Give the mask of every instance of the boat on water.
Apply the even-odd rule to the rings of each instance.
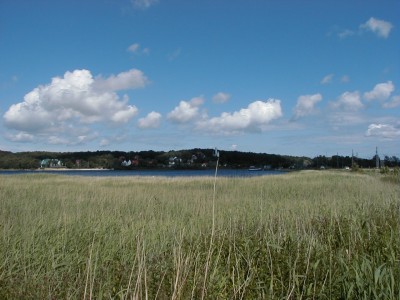
[[[254,166],[250,166],[248,170],[249,171],[261,171],[264,169],[260,168]]]

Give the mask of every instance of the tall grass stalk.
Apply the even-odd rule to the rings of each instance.
[[[217,159],[214,176],[213,188],[212,207],[212,220],[211,233],[208,252],[206,261],[205,270],[204,280],[203,284],[202,295],[201,300],[202,298],[203,300],[206,295],[206,288],[210,263],[211,257],[212,255],[215,231],[215,209],[216,189],[217,175],[218,171],[219,161],[219,153],[217,149],[215,149],[215,155]]]

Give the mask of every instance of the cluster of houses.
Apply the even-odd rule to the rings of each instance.
[[[210,163],[205,160],[206,156],[202,153],[192,154],[189,159],[177,156],[173,156],[169,157],[166,161],[160,162],[154,159],[146,159],[142,160],[139,156],[135,155],[134,159],[124,158],[126,157],[120,157],[119,162],[120,160],[120,166],[125,168],[136,167],[140,165],[143,166],[153,166],[174,168],[179,167],[190,167],[194,166],[199,167],[208,167]]]
[[[139,156],[136,155],[133,160],[128,159],[127,161],[125,158],[120,159],[122,160],[121,165],[123,167],[128,167],[133,166],[135,167],[139,165]]]
[[[59,168],[64,167],[64,166],[61,160],[57,159],[44,159],[40,161],[40,168]]]
[[[191,158],[185,161],[181,158],[176,156],[172,157],[169,158],[168,163],[168,167],[175,167],[184,165],[188,166],[192,166],[197,163],[199,159],[197,155],[193,154]],[[209,163],[203,162],[199,165],[202,167],[207,167]],[[200,158],[203,160],[205,157],[205,156]]]

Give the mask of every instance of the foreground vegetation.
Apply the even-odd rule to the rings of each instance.
[[[306,171],[287,175],[246,178],[217,178],[215,193],[215,206],[213,211],[214,178],[92,178],[38,174],[0,177],[0,299],[6,299],[191,299],[388,299],[400,299],[400,253],[399,200],[400,186],[398,180],[382,180],[383,174],[359,174],[347,172]]]

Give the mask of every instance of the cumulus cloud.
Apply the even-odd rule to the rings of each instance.
[[[335,109],[340,109],[346,111],[358,111],[358,110],[363,108],[364,106],[361,101],[360,93],[357,91],[353,92],[346,92],[341,95],[336,102],[331,102],[331,107]]]
[[[126,123],[137,114],[138,110],[135,106],[133,106],[129,105],[122,109],[119,109],[112,114],[111,113],[110,120],[116,123]],[[121,105],[125,106],[122,102]]]
[[[399,125],[383,124],[370,124],[365,134],[366,136],[373,137],[378,137],[388,139],[396,139],[400,138],[400,127]]]
[[[204,98],[202,97],[196,97],[194,98],[193,98],[189,101],[180,101],[179,105],[173,109],[170,113],[168,113],[167,117],[171,122],[176,123],[186,123],[191,121],[199,117],[200,115],[200,107],[204,102]]]
[[[364,93],[364,98],[369,101],[377,100],[382,101],[387,100],[395,89],[395,87],[391,80],[385,83],[380,83],[376,85],[375,86],[372,91]]]
[[[385,39],[389,37],[390,32],[393,27],[393,25],[389,22],[371,17],[366,23],[360,25],[360,29],[365,29],[371,31],[376,34],[380,37]]]
[[[315,107],[316,104],[322,100],[322,95],[320,94],[314,94],[312,95],[305,95],[301,96],[298,98],[296,106],[294,110],[294,114],[293,118],[296,119],[309,115],[310,115],[316,112]]]
[[[328,84],[332,82],[334,75],[335,74],[330,74],[326,75],[321,81],[321,84]]]
[[[139,128],[146,129],[154,128],[158,128],[160,125],[162,116],[160,113],[153,111],[152,111],[146,117],[138,119],[138,124]]]
[[[246,131],[252,131],[261,130],[272,121],[282,116],[282,112],[280,102],[280,100],[272,99],[265,101],[256,101],[249,104],[248,107],[232,113],[223,112],[220,116],[204,120],[198,121],[197,128],[201,130],[205,130],[221,134],[227,134],[238,133]]]
[[[86,140],[87,134],[82,135],[82,131],[88,131],[87,125],[100,122],[107,122],[117,124],[126,123],[136,115],[138,110],[135,106],[128,104],[129,98],[125,95],[121,97],[115,91],[144,87],[147,83],[147,79],[141,71],[133,69],[107,78],[99,77],[94,78],[89,70],[76,70],[72,72],[66,72],[63,77],[54,77],[49,84],[39,86],[24,96],[23,101],[10,106],[3,116],[4,124],[9,128],[21,132],[14,136],[16,137],[21,133],[34,135],[47,136],[49,142],[56,141],[57,134],[74,136],[75,141],[82,142]],[[64,138],[58,140],[63,142]]]
[[[212,97],[213,102],[216,103],[223,103],[228,102],[231,96],[232,95],[222,92],[220,92],[216,94]]]

